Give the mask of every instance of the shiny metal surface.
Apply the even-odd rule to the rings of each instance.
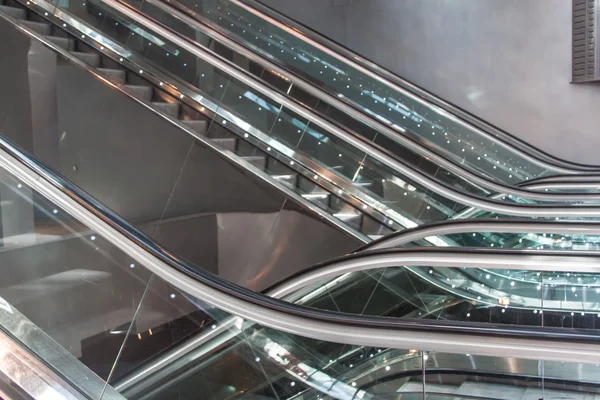
[[[2,398],[7,400],[32,399],[44,399],[46,398],[72,400],[77,399],[86,399],[86,397],[69,389],[68,385],[46,368],[44,364],[20,348],[4,334],[0,332],[0,394]],[[18,392],[11,395],[5,394],[11,392]],[[6,391],[5,384],[10,391]]]
[[[512,356],[539,359],[594,363],[600,356],[600,345],[581,341],[581,333],[577,332],[578,340],[570,341],[566,338],[574,337],[574,331],[558,334],[564,339],[559,346],[547,340],[555,333],[538,331],[529,333],[523,337],[501,336],[479,335],[473,332],[483,332],[490,329],[482,327],[457,328],[459,333],[451,333],[452,328],[445,325],[443,333],[439,327],[422,330],[418,336],[410,329],[424,329],[425,324],[433,326],[439,323],[412,322],[408,323],[379,318],[379,329],[367,321],[374,319],[362,317],[336,318],[335,314],[311,310],[306,315],[301,307],[278,302],[234,286],[200,271],[194,272],[191,278],[189,268],[183,265],[171,255],[165,252],[116,216],[104,213],[97,203],[84,194],[78,195],[79,190],[16,151],[10,152],[26,160],[39,171],[52,178],[52,183],[30,169],[3,150],[0,154],[0,165],[103,237],[164,280],[195,297],[229,313],[265,326],[307,337],[349,344],[399,348],[416,347],[436,351],[451,351],[467,342],[471,354]],[[553,267],[572,266],[569,257],[554,261]],[[485,257],[471,255],[479,263],[486,264]],[[531,264],[534,257],[522,261]],[[389,325],[386,329],[380,323],[384,321]],[[546,340],[535,338],[541,334]],[[4,149],[11,148],[4,143]],[[345,320],[346,325],[340,325]]]
[[[390,217],[402,226],[412,226],[412,222],[358,189],[350,182],[329,171],[313,160],[277,141],[244,121],[213,100],[199,94],[198,90],[185,82],[177,81],[160,69],[153,67],[143,60],[105,37],[98,31],[86,25],[66,12],[55,8],[51,3],[41,0],[27,6],[42,12],[55,12],[64,26],[77,36],[84,32],[83,41],[101,53],[120,59],[123,65],[134,71],[143,70],[145,78],[174,96],[180,98],[183,103],[194,107],[198,112],[219,123],[228,121],[233,122],[228,129],[251,143],[304,176],[327,189],[336,197],[342,198],[364,213],[385,224],[389,224]],[[205,136],[200,135],[176,119],[157,110],[150,104],[138,100],[119,85],[109,81],[51,41],[39,36],[32,29],[18,26],[32,38],[37,39],[78,66],[89,71],[101,80],[179,128],[239,166],[257,173],[260,178],[281,190],[319,215],[324,219],[333,222],[350,235],[359,238],[364,236],[349,227],[341,220],[324,211],[293,191],[288,187],[241,158],[214,143]],[[5,14],[0,17],[10,20]],[[217,116],[225,118],[222,122]]]
[[[590,116],[594,111],[589,100],[594,92],[593,87],[575,88],[569,86],[571,64],[569,58],[555,59],[555,53],[569,54],[571,50],[571,2],[538,0],[525,4],[519,1],[511,1],[509,8],[504,0],[477,3],[477,7],[451,5],[441,1],[426,3],[407,1],[372,4],[367,1],[357,1],[338,7],[318,1],[308,1],[304,9],[292,1],[278,0],[249,1],[244,2],[289,25],[296,31],[318,41],[379,74],[468,122],[549,163],[582,170],[597,169],[593,152],[585,152],[586,139],[593,139],[593,133],[585,130],[585,126],[594,126],[596,120]],[[331,41],[307,27],[283,17],[273,8],[283,12],[384,65],[389,72],[350,50],[330,45]],[[382,24],[390,26],[401,21],[399,34],[407,40],[401,44],[394,42],[397,35],[377,28]],[[586,122],[575,126],[567,124],[568,116],[585,109]],[[491,86],[488,76],[494,64],[504,70]],[[514,56],[507,58],[490,50],[492,40],[495,48],[511,49]],[[528,141],[532,146],[481,120],[482,118]],[[531,20],[542,21],[545,29],[532,29]],[[565,161],[535,148],[536,143],[539,147],[572,161]],[[427,48],[436,48],[435,55],[421,51],[425,42]],[[457,41],[464,44],[459,53],[451,50]],[[389,70],[399,73],[414,83],[390,75]],[[423,21],[418,30],[410,26],[413,21]],[[435,17],[435,30],[426,26]],[[557,98],[568,99],[564,104],[555,103]],[[352,26],[362,26],[361,31],[352,31]],[[515,29],[508,31],[504,28],[511,23]],[[532,112],[540,117],[530,122]],[[549,85],[536,85],[541,80],[547,81]],[[449,99],[455,106],[437,97]],[[517,42],[522,44],[518,47],[511,46]],[[541,49],[538,43],[547,43]],[[371,43],[384,43],[378,47]],[[461,54],[469,54],[466,60]],[[365,21],[364,14],[371,17]],[[364,29],[370,34],[361,34]],[[395,47],[398,51],[390,52]]]
[[[498,192],[508,194],[527,199],[542,201],[588,201],[594,198],[584,195],[580,197],[570,193],[570,198],[550,193],[543,197],[525,190],[500,184],[481,176],[430,150],[424,146],[406,136],[399,134],[388,126],[365,114],[339,100],[337,96],[333,95],[297,76],[267,59],[256,55],[223,34],[204,25],[172,7],[172,3],[165,3],[159,0],[151,0],[147,2],[167,13],[172,17],[218,40],[250,60],[277,74],[298,87],[342,111],[346,114],[386,135],[398,143],[433,162],[468,182],[486,188],[493,192]],[[564,173],[580,173],[576,170],[558,170]],[[206,49],[201,43],[195,43],[202,48]]]
[[[352,272],[391,267],[401,265],[407,267],[413,266],[456,267],[460,268],[467,265],[471,268],[544,271],[584,272],[595,273],[600,272],[600,256],[596,254],[592,255],[587,252],[585,256],[575,253],[571,257],[568,253],[537,251],[526,251],[478,249],[474,251],[455,252],[440,248],[432,252],[427,248],[423,248],[416,251],[409,249],[397,249],[391,253],[383,253],[373,257],[361,256],[356,257],[352,256],[326,263],[287,281],[270,290],[269,295],[276,297],[283,297],[309,285]]]
[[[465,196],[451,188],[386,154],[375,149],[356,136],[311,113],[311,112],[273,90],[260,84],[238,70],[212,55],[204,48],[199,48],[138,13],[137,11],[125,6],[114,0],[102,0],[106,4],[141,24],[147,26],[198,57],[207,61],[213,65],[254,89],[281,104],[338,137],[403,175],[408,176],[416,182],[431,190],[457,202],[467,205],[471,205],[469,200],[474,200],[474,196]],[[600,195],[590,194],[579,195],[575,194],[554,194],[534,193],[493,183],[446,161],[441,157],[432,154],[427,157],[436,157],[435,161],[445,163],[444,167],[469,181],[496,191],[534,200],[545,201],[591,201],[599,199]],[[514,215],[531,215],[542,216],[533,210],[529,213],[519,214],[513,211]],[[493,211],[480,205],[479,208]],[[387,208],[380,205],[374,208]]]
[[[492,205],[488,204],[484,201],[478,201],[472,202],[473,198],[448,189],[446,186],[437,183],[428,187],[434,191],[439,190],[449,198],[462,202],[473,205],[474,203],[481,208],[491,210],[498,213],[526,216],[532,215],[537,216],[556,215],[566,217],[586,215],[590,216],[594,216],[594,208],[579,207],[566,209],[564,208],[538,208],[522,206],[516,206]],[[387,207],[386,205],[368,198],[364,198],[363,203],[367,206],[366,211],[374,209],[387,216],[391,221],[395,221],[406,227],[415,226],[413,223]],[[357,189],[348,189],[354,192],[351,194],[360,197],[361,193],[354,193]],[[415,172],[409,169],[405,171],[411,175]],[[384,159],[394,164],[393,160],[389,160],[390,156]],[[326,176],[325,181],[330,180],[330,177]],[[138,15],[132,12],[128,13],[132,15]],[[122,5],[120,9],[125,9]]]
[[[370,243],[363,247],[363,250],[370,249],[372,250],[389,248],[402,245],[431,236],[440,236],[458,233],[484,232],[505,233],[552,233],[569,234],[596,235],[600,234],[600,224],[592,222],[537,221],[529,220],[477,219],[471,220],[457,220],[445,221],[438,223],[425,225],[415,228],[394,233],[387,236],[381,239]]]
[[[280,13],[275,9],[265,5],[259,1],[253,0],[241,0],[245,3],[289,26],[300,35],[305,36],[333,50],[346,58],[347,62],[359,64],[371,70],[385,79],[417,95],[426,101],[438,106],[477,128],[508,143],[513,147],[522,148],[533,156],[552,165],[576,171],[597,170],[597,166],[581,164],[561,159],[544,152],[524,141],[519,139],[457,106],[408,81],[346,47],[341,45],[316,31],[291,19]]]
[[[428,104],[419,96],[375,73],[361,65],[352,61],[354,57],[360,58],[358,55],[351,58],[347,58],[305,35],[302,30],[292,28],[239,0],[232,0],[232,3],[247,10],[260,18],[265,20],[301,40],[306,42],[322,51],[330,56],[350,65],[364,74],[417,102],[421,103],[433,109],[438,113],[458,124],[473,129],[473,127],[469,127],[464,121],[449,113],[443,108],[436,105]],[[538,159],[527,153],[520,150],[524,145],[516,139],[506,140],[508,136],[497,129],[492,136],[486,132],[479,130],[479,133],[488,137],[499,146],[507,148],[523,157],[534,164],[548,168],[555,168],[564,173],[568,173],[569,168],[557,167],[543,160]],[[412,90],[415,85],[410,85]],[[555,158],[547,156],[546,158]]]
[[[59,58],[59,75],[51,75],[50,64],[44,65],[34,74],[55,82],[59,79],[57,104],[53,111],[60,121],[60,129],[55,131],[57,138],[62,133],[61,144],[51,151],[57,161],[47,164],[99,199],[103,204],[135,224],[150,224],[155,239],[200,266],[258,290],[268,286],[299,268],[348,252],[364,242],[364,236],[335,218],[258,168],[194,132],[174,118],[160,114],[152,105],[133,97],[120,86],[108,82],[86,66],[71,63],[72,56],[65,54],[65,59]],[[20,44],[22,30],[8,29],[1,16],[0,23],[6,41],[0,46],[7,55],[0,69],[7,78],[15,71],[7,69],[13,43]],[[3,135],[13,132],[6,123],[20,116],[17,112],[9,113],[10,108],[2,108]],[[34,96],[30,99],[26,92],[15,91],[13,100],[22,98],[30,104],[42,106],[42,99]],[[243,256],[237,250],[239,243],[246,243],[253,251]],[[294,240],[301,234],[307,235],[302,242],[312,251],[305,251]],[[17,69],[27,71],[31,68],[26,59],[19,61]],[[13,76],[12,80],[23,89],[24,80]],[[335,238],[335,245],[327,244],[321,237]],[[251,220],[255,229],[241,229]],[[218,257],[219,252],[239,258]],[[15,130],[15,139],[26,137]],[[39,52],[53,53],[41,46]],[[41,155],[37,150],[32,149],[34,156]],[[196,244],[183,246],[193,240]],[[283,247],[291,250],[282,252]]]
[[[98,399],[104,390],[104,398],[117,400],[124,399],[122,396],[78,360],[6,301],[0,297],[0,372],[20,386],[34,398],[53,398],[76,399]]]
[[[569,209],[563,207],[539,206],[541,207],[514,206],[488,202],[479,198],[461,193],[431,178],[420,173],[413,168],[384,153],[377,151],[354,136],[327,122],[314,117],[308,111],[272,90],[261,85],[227,64],[186,41],[133,10],[113,0],[103,0],[103,2],[141,24],[147,26],[198,57],[203,59],[256,90],[284,105],[305,118],[313,121],[338,137],[386,165],[391,167],[400,174],[411,177],[414,181],[443,196],[463,204],[484,210],[504,214],[520,216],[556,216],[563,217],[584,216],[600,216],[600,209],[582,206]],[[389,214],[391,219],[401,217],[379,202],[372,204],[367,199],[366,203],[373,208],[382,210],[383,214]],[[593,195],[584,195],[589,201],[599,196]],[[545,194],[534,193],[528,195],[536,197]],[[573,199],[572,194],[567,194],[565,198]],[[553,197],[556,201],[560,196]],[[351,193],[357,196],[359,193]]]

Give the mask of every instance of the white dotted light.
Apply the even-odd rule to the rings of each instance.
[[[53,214],[57,214],[58,212],[58,210],[57,209],[53,209],[52,213],[53,211]]]
[[[389,371],[391,369],[390,366],[386,366],[385,369],[387,371]]]
[[[90,238],[90,240],[94,241],[96,238],[93,234]]]
[[[18,189],[22,188],[23,185],[20,183],[17,185],[17,188],[20,188]]]
[[[177,296],[176,295],[172,293],[171,295],[170,293],[170,298],[173,299]]]
[[[260,357],[256,357],[255,360],[255,362],[260,362]]]
[[[130,266],[131,269],[135,268],[135,264],[131,263]]]
[[[356,386],[356,382],[352,382],[351,384],[354,388]]]

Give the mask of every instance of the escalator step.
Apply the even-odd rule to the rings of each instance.
[[[87,64],[93,67],[98,67],[100,64],[100,57],[98,54],[92,53],[76,52],[74,51],[70,53]]]
[[[285,175],[271,175],[273,176],[271,177],[280,182],[286,186],[292,189],[296,189],[297,186],[298,176],[297,174],[287,174]]]
[[[74,50],[74,41],[68,38],[55,36],[46,36],[47,40],[48,39],[59,46],[65,50],[70,51]]]
[[[266,167],[267,160],[265,156],[246,156],[244,157],[240,157],[244,160],[248,162],[263,171],[267,168]]]
[[[146,101],[150,101],[152,97],[152,89],[150,86],[144,85],[125,85],[125,88],[131,93],[138,98],[142,99]]]
[[[320,208],[325,210],[329,208],[330,194],[326,192],[322,192],[320,193],[317,192],[313,193],[308,193],[302,194],[302,197],[309,201],[310,202],[316,205]]]
[[[211,139],[214,143],[232,152],[235,152],[237,147],[237,139],[233,138],[213,138],[215,139]]]
[[[180,104],[178,103],[154,102],[153,101],[153,105],[159,110],[165,114],[169,115],[176,118],[179,118]]]
[[[16,19],[21,20],[25,20],[26,18],[26,10],[24,9],[14,7],[4,6],[0,6],[0,12],[4,13]]]
[[[104,76],[108,78],[112,81],[122,84],[124,84],[126,79],[126,71],[122,70],[105,68],[98,68],[98,71]]]
[[[198,133],[203,136],[206,136],[207,128],[207,121],[205,120],[183,120],[182,123]]]
[[[47,23],[44,23],[32,21],[23,21],[22,24],[32,29],[38,33],[42,35],[43,35],[47,36],[51,34],[51,25]]]

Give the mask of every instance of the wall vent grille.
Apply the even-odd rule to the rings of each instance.
[[[600,61],[598,55],[598,47],[597,43],[599,39],[598,32],[599,24],[598,17],[600,0],[572,0],[572,79],[573,83],[582,82],[600,81]]]

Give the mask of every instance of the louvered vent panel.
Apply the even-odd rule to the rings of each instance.
[[[573,18],[572,29],[572,82],[587,82],[600,80],[600,73],[597,44],[598,38],[598,8],[600,0],[572,0],[572,14]]]

